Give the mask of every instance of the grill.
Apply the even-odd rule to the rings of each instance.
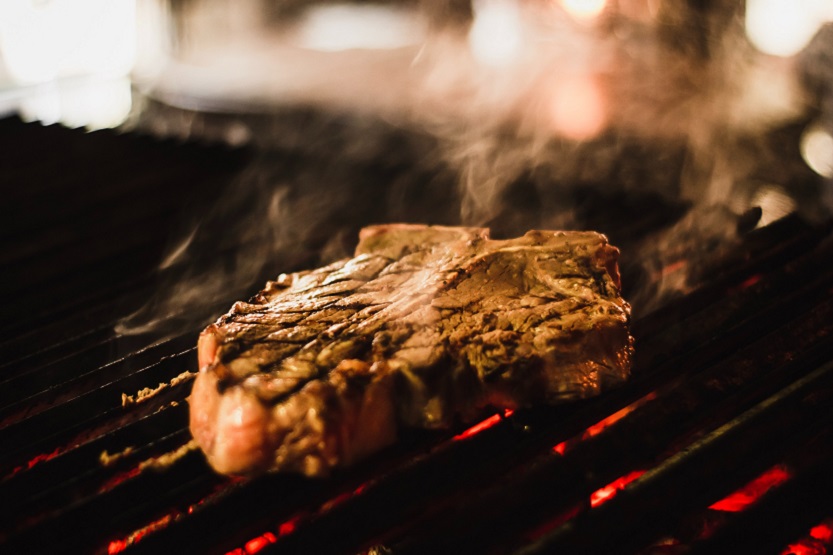
[[[699,262],[698,283],[661,301],[654,311],[636,312],[633,333],[637,340],[635,377],[626,385],[601,397],[556,407],[484,415],[480,424],[441,432],[409,431],[395,447],[322,481],[281,474],[247,480],[219,477],[209,470],[200,452],[188,449],[187,402],[200,324],[174,311],[157,327],[128,335],[115,331],[122,318],[146,305],[160,286],[156,265],[172,247],[168,242],[195,211],[209,211],[213,201],[258,156],[252,149],[151,138],[138,133],[83,132],[24,123],[14,118],[0,121],[0,181],[4,184],[2,256],[4,272],[0,385],[0,496],[3,500],[0,548],[5,552],[198,553],[559,553],[825,553],[833,530],[833,278],[830,224],[808,222],[795,214],[753,230],[741,220],[739,239]],[[630,284],[659,280],[629,258],[628,242],[681,217],[687,207],[676,205],[636,219],[630,214],[604,229],[623,250],[623,271]],[[259,280],[310,262],[306,253],[322,249],[328,239],[315,236],[290,257],[262,270]],[[387,162],[354,170],[382,182],[396,178],[404,163]],[[203,302],[201,318],[226,308],[240,291]],[[344,225],[353,230],[379,215],[371,210]],[[661,277],[680,270],[680,262],[656,269]],[[169,384],[137,402],[136,391]],[[441,183],[444,176],[421,174],[411,179]],[[450,215],[434,212],[433,223],[449,223]],[[417,209],[432,208],[432,201],[417,198]]]

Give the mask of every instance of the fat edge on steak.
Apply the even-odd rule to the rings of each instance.
[[[453,419],[472,420],[484,407],[515,408],[589,397],[628,378],[634,342],[629,332],[630,306],[621,298],[617,249],[596,232],[531,231],[516,239],[490,240],[486,229],[395,224],[362,229],[354,257],[311,271],[282,275],[249,301],[236,303],[229,312],[201,333],[198,344],[199,371],[190,399],[190,429],[212,467],[220,473],[246,475],[269,471],[287,471],[322,477],[338,466],[346,466],[394,442],[401,426],[432,428],[447,426]]]

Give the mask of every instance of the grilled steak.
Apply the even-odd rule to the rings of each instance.
[[[487,229],[398,225],[364,228],[354,257],[313,271],[281,276],[248,302],[240,302],[201,334],[198,347],[200,369],[190,400],[192,433],[218,473],[242,474],[285,470],[316,476],[353,462],[395,441],[399,426],[446,427],[454,418],[471,419],[486,407],[511,408],[588,397],[627,378],[631,366],[632,340],[629,331],[630,306],[619,296],[618,252],[600,233],[533,231],[512,240],[490,240]]]

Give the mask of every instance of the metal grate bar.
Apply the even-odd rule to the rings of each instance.
[[[673,524],[694,507],[704,507],[731,492],[738,482],[742,483],[779,461],[801,445],[811,440],[818,430],[833,426],[833,414],[828,409],[833,393],[833,364],[828,364],[812,372],[705,437],[650,471],[609,502],[575,519],[519,553],[525,554],[559,552],[608,553],[612,548],[621,553],[635,552],[674,528]],[[734,472],[728,472],[724,463],[726,459],[735,461]],[[597,533],[602,528],[606,534]]]
[[[94,390],[79,394],[52,406],[46,398],[41,400],[42,406],[26,408],[34,413],[21,420],[21,415],[14,415],[18,420],[0,430],[0,443],[16,446],[5,453],[3,470],[7,470],[6,465],[13,467],[27,460],[38,452],[48,451],[47,445],[63,442],[82,430],[92,422],[107,417],[111,417],[122,411],[122,394],[136,392],[150,384],[163,383],[191,368],[194,349],[191,348],[134,371],[128,371],[123,377],[114,379]]]
[[[752,401],[746,390],[754,372],[763,374],[768,370],[780,375],[782,383],[798,370],[792,364],[772,370],[765,364],[767,357],[778,351],[767,338],[761,345],[770,345],[770,349],[761,351],[759,345],[748,350],[758,353],[743,366],[732,360],[713,368],[701,376],[689,377],[668,383],[655,399],[616,424],[614,433],[604,433],[575,447],[562,458],[546,452],[534,462],[526,459],[524,469],[518,477],[496,477],[492,482],[482,483],[465,493],[445,500],[444,508],[416,529],[408,528],[405,533],[406,544],[397,544],[394,553],[414,553],[465,548],[477,551],[495,544],[501,533],[510,536],[534,525],[536,518],[550,518],[588,499],[591,492],[633,470],[652,466],[675,442],[680,449],[691,435],[715,425]],[[346,524],[332,517],[338,529],[312,529],[302,543],[320,538],[332,538],[351,533]],[[343,510],[355,514],[364,514],[358,508],[345,505]],[[764,386],[757,386],[758,398],[773,387]],[[426,508],[435,511],[440,503],[435,498]],[[273,549],[281,553],[279,541]],[[421,484],[426,488],[432,489],[430,482]],[[465,465],[461,471],[467,474],[470,470]],[[511,515],[517,515],[519,520],[513,522]],[[396,504],[396,499],[388,499],[388,503]],[[374,524],[355,524],[366,527]]]

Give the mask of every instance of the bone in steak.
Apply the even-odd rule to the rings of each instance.
[[[631,366],[630,306],[621,298],[617,260],[619,251],[596,232],[531,231],[518,239],[490,240],[486,229],[413,225],[386,225],[362,229],[354,258],[308,272],[283,275],[246,303],[240,302],[201,334],[198,347],[200,369],[190,400],[190,429],[213,467],[220,473],[251,474],[270,470],[299,472],[311,476],[325,475],[336,466],[348,465],[393,442],[400,426],[439,428],[457,418],[472,419],[486,407],[515,408],[587,397],[626,379]]]

